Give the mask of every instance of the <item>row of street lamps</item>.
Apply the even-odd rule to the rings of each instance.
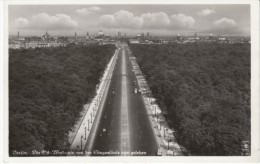
[[[87,138],[87,131],[90,131],[90,122],[92,125],[93,121],[93,117],[95,117],[95,115],[93,115],[95,112],[95,108],[93,108],[92,111],[94,113],[90,113],[91,117],[89,121],[89,119],[87,120],[88,124],[87,128],[85,125],[84,130],[85,134],[84,138],[82,134],[81,137],[81,152],[83,149],[82,145],[83,143],[83,138],[86,142]]]

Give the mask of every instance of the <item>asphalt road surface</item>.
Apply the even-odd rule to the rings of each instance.
[[[119,55],[112,78],[111,83],[108,94],[103,111],[99,124],[96,136],[94,140],[92,151],[92,155],[97,156],[109,155],[110,156],[117,155],[115,156],[122,155],[128,156],[132,155],[139,156],[139,155],[146,156],[154,156],[158,149],[158,147],[146,112],[144,103],[140,93],[135,93],[135,88],[138,88],[137,81],[130,61],[128,52],[124,49],[127,48],[123,46],[119,53]]]

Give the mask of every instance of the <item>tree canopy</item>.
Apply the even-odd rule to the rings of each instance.
[[[68,132],[74,125],[84,104],[92,98],[95,93],[96,86],[107,64],[111,58],[115,50],[115,46],[111,45],[97,46],[86,47],[82,46],[73,46],[50,48],[22,49],[23,50],[9,50],[9,152],[12,157],[14,151],[26,151],[30,156],[32,150],[65,150],[69,147],[68,136]]]
[[[168,111],[166,117],[171,126],[176,129],[176,133],[177,141],[191,152],[192,155],[241,155],[241,142],[245,140],[250,141],[251,122],[250,121],[250,75],[250,45],[246,44],[239,45],[231,44],[201,43],[191,44],[146,45],[134,44],[130,45],[133,55],[137,57],[137,61],[142,71],[146,76],[149,85],[162,110]]]

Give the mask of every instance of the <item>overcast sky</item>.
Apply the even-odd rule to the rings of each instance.
[[[9,8],[9,34],[13,35],[20,31],[20,35],[41,35],[47,31],[52,35],[72,35],[76,32],[80,35],[85,35],[87,31],[91,35],[95,35],[101,29],[105,34],[114,35],[119,31],[128,35],[134,35],[141,32],[148,32],[152,35],[178,35],[176,34],[187,35],[196,33],[207,35],[211,33],[214,35],[250,35],[250,5],[11,5]]]

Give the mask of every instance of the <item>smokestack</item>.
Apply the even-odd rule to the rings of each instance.
[[[74,37],[76,41],[77,39],[77,33],[75,31],[75,37]]]

